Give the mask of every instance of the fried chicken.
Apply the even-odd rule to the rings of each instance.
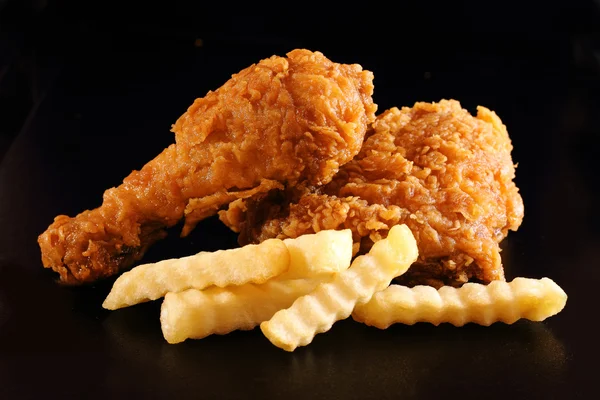
[[[347,65],[331,62],[322,53],[305,50],[295,50],[287,54],[287,58],[274,56],[249,67],[236,74],[220,88],[195,101],[173,126],[176,141],[139,171],[133,171],[120,186],[105,191],[101,207],[83,212],[73,219],[61,214],[38,239],[44,266],[58,272],[63,283],[78,284],[113,275],[141,258],[149,246],[166,235],[165,228],[173,226],[185,216],[184,235],[190,232],[199,220],[215,213],[234,199],[250,198],[264,192],[301,184],[317,186],[327,184],[338,171],[339,167],[352,159],[360,150],[368,124],[374,120],[376,107],[372,100],[373,74],[357,65]]]
[[[365,253],[375,241],[385,237],[394,224],[407,224],[417,239],[420,254],[418,260],[398,282],[409,285],[426,284],[438,287],[445,285],[458,286],[469,280],[484,282],[504,279],[499,244],[509,231],[520,227],[524,211],[522,199],[514,182],[515,170],[511,157],[512,146],[506,128],[495,113],[480,106],[475,118],[457,102],[444,100],[438,103],[416,103],[413,108],[392,108],[379,116],[368,131],[361,151],[352,161],[345,165],[328,185],[317,187],[301,186],[284,190],[275,190],[247,200],[239,199],[231,203],[228,210],[219,212],[221,220],[240,235],[239,240],[241,244],[260,242],[268,238],[287,238],[326,229],[352,229],[356,253]]]

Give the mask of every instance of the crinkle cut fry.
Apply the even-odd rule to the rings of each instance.
[[[240,248],[210,252],[202,252],[195,255],[176,259],[171,259],[152,264],[141,265],[121,275],[115,282],[111,291],[104,302],[103,307],[112,310],[159,298],[170,292],[178,292],[192,288],[201,289],[214,285],[220,287],[231,285],[239,285],[251,282],[256,283],[262,283],[286,271],[290,265],[290,255],[286,245],[280,239],[270,239],[258,245],[251,245]]]
[[[567,294],[550,278],[532,279],[519,277],[508,283],[504,281],[494,281],[487,285],[472,283],[468,283],[459,288],[445,286],[437,290],[428,286],[418,286],[411,288],[394,284],[377,294],[367,303],[356,307],[352,315],[354,320],[385,330],[392,324],[399,323],[411,325],[420,322],[427,322],[436,325],[447,323],[457,326],[473,323],[488,326],[496,322],[511,324],[523,318],[535,321],[541,321],[560,312],[566,304]]]
[[[375,243],[368,255],[357,257],[349,269],[340,273],[330,282],[319,285],[313,292],[296,300],[290,308],[279,311],[269,320],[260,325],[262,331],[273,344],[287,351],[292,351],[297,347],[309,344],[317,333],[327,332],[336,321],[349,317],[356,304],[369,301],[374,293],[387,287],[393,278],[404,273],[417,258],[418,254],[416,242],[409,228],[403,224],[392,227],[387,238]]]
[[[213,334],[226,334],[236,330],[250,330],[269,319],[279,310],[289,307],[298,297],[306,294],[313,290],[323,280],[315,279],[307,279],[285,280],[272,279],[260,285],[252,284],[222,288],[214,287],[203,290],[190,289],[179,293],[168,293],[165,297],[161,309],[161,326],[164,338],[170,343],[180,343],[189,338],[194,339],[200,339]]]

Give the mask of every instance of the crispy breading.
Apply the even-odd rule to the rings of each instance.
[[[184,233],[188,233],[199,220],[217,212],[219,208],[238,198],[251,197],[275,187],[291,186],[304,182],[310,185],[322,185],[329,182],[341,166],[353,158],[359,152],[368,125],[375,117],[376,105],[372,102],[373,74],[357,65],[337,64],[327,59],[322,53],[295,49],[285,57],[273,56],[247,68],[236,74],[220,88],[195,101],[173,126],[176,141],[140,170],[132,172],[119,187],[108,189],[104,194],[103,204],[97,209],[85,211],[73,219],[61,214],[39,238],[43,264],[59,273],[62,282],[73,284],[88,282],[117,273],[142,257],[147,248],[165,235],[165,228],[172,226],[186,216]]]
[[[426,284],[439,287],[445,284],[457,286],[469,280],[484,282],[504,279],[499,243],[510,230],[516,230],[521,223],[524,211],[522,199],[514,182],[515,170],[511,156],[512,145],[506,129],[496,114],[484,107],[479,107],[475,118],[455,100],[443,100],[438,103],[417,103],[411,108],[393,108],[381,114],[370,128],[360,153],[350,162],[342,167],[331,183],[321,187],[302,186],[292,190],[274,191],[246,200],[237,200],[229,205],[229,210],[220,212],[220,219],[240,235],[240,243],[260,242],[268,238],[293,237],[326,229],[352,229],[356,253],[364,253],[377,241],[385,237],[391,227],[397,224],[407,224],[416,238],[419,249],[419,259],[399,281],[407,285]]]

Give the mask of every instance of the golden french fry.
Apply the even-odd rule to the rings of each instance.
[[[268,321],[261,323],[260,327],[265,336],[275,345],[287,351],[293,351],[296,347],[309,344],[316,334],[329,330],[334,322],[349,317],[356,304],[369,301],[374,293],[387,287],[393,278],[404,273],[417,258],[418,251],[415,239],[408,227],[404,225],[397,225],[390,230],[387,238],[376,242],[368,254],[355,259],[349,269],[334,276],[331,282],[321,284],[312,292],[297,299],[289,308],[279,311]]]
[[[160,319],[163,335],[168,343],[179,343],[189,338],[198,339],[214,334],[226,334],[235,330],[250,330],[272,317],[278,310],[289,307],[297,298],[313,290],[322,281],[314,279],[300,279],[283,281],[272,279],[260,285],[252,284],[222,288],[214,287],[203,290],[190,289],[179,293],[167,293],[162,304]]]
[[[392,285],[377,294],[367,303],[356,307],[352,315],[353,319],[384,330],[396,322],[410,325],[420,322],[427,322],[437,325],[446,322],[459,326],[472,322],[481,325],[488,326],[495,322],[513,323],[522,318],[534,321],[541,321],[560,312],[566,304],[567,294],[554,282],[548,278],[537,279],[515,278],[512,282],[494,281],[487,285],[467,283],[460,288],[445,286],[437,290],[428,286],[418,286],[411,288],[398,285]]]
[[[315,234],[308,234],[292,239],[285,239],[284,241],[290,253],[290,266],[288,270],[276,278],[282,280],[313,278],[325,275],[331,275],[342,271],[348,269],[352,258],[352,247],[353,243],[351,229],[346,229],[341,231],[331,230],[327,230],[321,231]]]
[[[271,318],[279,310],[289,307],[297,298],[310,292],[319,284],[329,279],[336,273],[348,269],[352,255],[352,238],[350,230],[337,231],[329,230],[284,241],[290,253],[290,268],[284,273],[260,285],[252,284],[222,288],[213,287],[201,291],[193,289],[178,293],[168,293],[165,297],[161,310],[161,324],[164,337],[170,343],[177,343],[190,338],[199,339],[212,334],[225,334],[238,329],[248,330]],[[295,277],[311,278],[309,279],[289,279]]]
[[[165,260],[154,264],[141,265],[122,275],[116,280],[111,291],[104,302],[103,307],[112,310],[150,300],[154,300],[163,296],[169,292],[178,292],[192,288],[201,289],[214,285],[220,287],[231,285],[241,285],[247,283],[262,283],[286,271],[290,264],[290,255],[286,245],[280,239],[269,239],[258,245],[248,245],[240,248],[210,252],[202,252],[195,255],[178,259]]]

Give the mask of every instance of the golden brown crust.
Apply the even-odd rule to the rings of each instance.
[[[302,182],[317,185],[328,183],[342,165],[352,159],[360,149],[368,124],[374,120],[376,107],[372,100],[373,75],[359,66],[333,63],[320,53],[294,49],[287,58],[273,56],[247,68],[236,74],[220,88],[195,101],[173,126],[176,142],[138,171],[132,172],[119,187],[106,190],[102,207],[82,213],[74,218],[59,216],[39,238],[44,266],[58,272],[63,282],[75,283],[88,282],[117,273],[140,258],[150,244],[164,236],[164,228],[175,225],[184,215],[186,207],[190,210],[186,233],[200,218],[213,214],[222,206],[254,189],[251,195],[271,189],[272,185],[260,185],[263,180],[277,181],[285,185],[295,185]]]
[[[408,224],[417,240],[420,253],[419,259],[402,279],[403,283],[413,284],[422,283],[438,286],[445,284],[459,285],[470,279],[485,282],[504,278],[498,244],[510,230],[517,230],[523,218],[523,202],[513,181],[515,169],[510,154],[512,147],[505,127],[495,113],[481,106],[474,118],[455,101],[442,101],[437,103],[416,103],[413,108],[391,109],[379,116],[368,133],[360,153],[339,172],[328,185],[301,193],[272,193],[266,197],[234,202],[219,217],[240,234],[240,242],[258,242],[271,237],[294,237],[324,229],[352,228],[357,251],[367,251],[374,242],[386,236],[389,229],[396,224]]]

